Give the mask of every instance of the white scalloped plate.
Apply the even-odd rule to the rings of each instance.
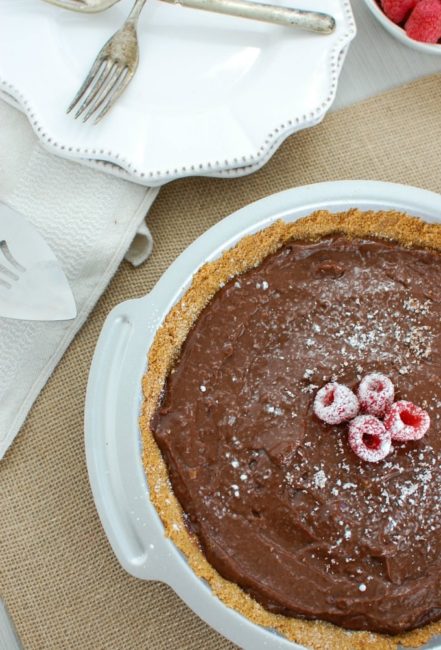
[[[250,172],[265,162],[287,135],[320,121],[333,101],[344,53],[355,34],[355,26],[348,0],[295,0],[296,6],[325,11],[336,17],[337,29],[333,35],[323,36],[247,20],[212,14],[150,0],[142,13],[139,31],[141,52],[141,62],[135,78],[112,112],[97,126],[76,121],[64,112],[82,81],[101,46],[122,23],[131,5],[131,0],[123,0],[106,12],[93,15],[68,12],[38,0],[3,0],[0,4],[0,88],[19,102],[44,145],[58,154],[71,158],[112,163],[127,171],[134,180],[150,185],[163,183],[178,177],[197,174],[216,175],[227,170],[240,168]]]

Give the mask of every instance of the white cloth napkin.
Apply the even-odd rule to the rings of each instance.
[[[0,457],[1,459],[17,434],[37,396],[125,256],[135,265],[145,260],[151,249],[151,238],[144,221],[146,215],[159,190],[140,186],[102,173],[51,155],[42,148],[23,114],[0,99],[0,200],[19,211],[32,222],[54,251],[67,276],[77,304],[78,316],[72,321],[44,323],[0,318]]]

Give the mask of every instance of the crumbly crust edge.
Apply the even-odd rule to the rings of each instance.
[[[407,247],[422,247],[441,251],[441,225],[427,223],[403,213],[392,211],[362,211],[353,209],[340,213],[317,211],[292,223],[278,221],[258,233],[245,237],[216,260],[205,264],[194,275],[190,288],[168,314],[157,332],[148,354],[148,369],[142,380],[143,402],[140,424],[143,446],[143,462],[151,499],[163,523],[166,534],[186,557],[190,566],[196,575],[208,582],[214,594],[224,603],[260,626],[275,630],[288,639],[316,650],[396,650],[399,644],[408,647],[419,647],[435,635],[441,633],[441,621],[397,636],[389,636],[368,632],[352,632],[321,620],[309,621],[270,613],[235,584],[221,577],[204,556],[195,537],[190,534],[184,523],[184,513],[172,490],[165,463],[150,428],[150,421],[160,399],[166,379],[179,355],[183,343],[199,315],[215,294],[228,280],[258,265],[269,255],[291,240],[317,240],[325,236],[341,234],[354,238],[374,237],[395,241]]]

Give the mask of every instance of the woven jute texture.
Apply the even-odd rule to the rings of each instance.
[[[72,649],[227,650],[235,647],[200,621],[166,585],[139,581],[123,572],[111,551],[94,507],[86,473],[83,440],[83,408],[88,371],[96,341],[106,315],[119,302],[146,294],[178,254],[199,235],[229,213],[271,193],[304,184],[341,179],[373,179],[405,183],[441,192],[439,148],[441,141],[441,77],[425,79],[327,117],[322,125],[290,137],[263,170],[251,176],[232,180],[194,179],[177,181],[162,189],[148,219],[156,243],[152,258],[138,270],[124,263],[39,397],[17,441],[0,464],[0,596],[5,600],[26,649]]]

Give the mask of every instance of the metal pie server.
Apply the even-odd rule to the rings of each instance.
[[[74,319],[77,313],[75,301],[66,277],[56,257],[48,245],[32,224],[19,213],[0,202],[0,317],[16,319],[45,321]]]
[[[23,650],[23,647],[19,639],[12,621],[9,615],[6,606],[0,598],[0,649],[5,650]]]

